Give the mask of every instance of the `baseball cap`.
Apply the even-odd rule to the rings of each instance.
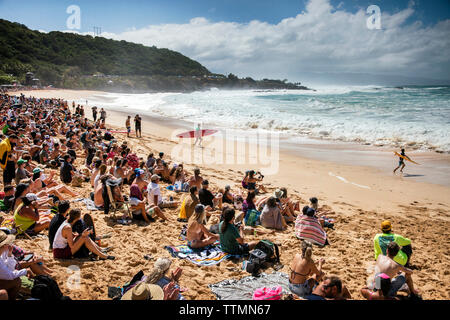
[[[381,223],[381,227],[382,231],[389,232],[387,231],[391,231],[392,225],[391,227],[391,222],[388,220],[386,220]]]
[[[21,159],[20,158],[17,162],[18,165],[20,165],[24,163],[27,163],[27,160]]]
[[[42,169],[38,167],[37,166],[34,170],[33,168],[33,174],[42,172]]]
[[[151,177],[151,181],[155,181],[157,179],[161,179],[161,177],[159,175],[155,174],[154,173]]]

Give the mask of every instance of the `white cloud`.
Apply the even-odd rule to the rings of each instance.
[[[443,21],[433,26],[425,27],[419,22],[407,25],[404,22],[415,12],[411,5],[398,13],[390,14],[382,11],[381,22],[382,30],[369,30],[365,22],[369,17],[363,9],[353,14],[338,7],[334,9],[328,0],[309,0],[304,12],[275,24],[258,21],[252,21],[248,23],[224,22],[212,22],[202,17],[195,18],[184,24],[150,25],[141,29],[131,29],[118,34],[104,32],[101,36],[175,50],[203,64],[211,71],[223,73],[232,72],[242,76],[247,75],[258,77],[288,77],[292,79],[302,79],[302,74],[310,72],[347,73],[366,73],[449,79],[450,61],[450,20]]]

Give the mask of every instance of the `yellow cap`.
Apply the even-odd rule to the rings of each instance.
[[[381,223],[381,227],[382,231],[391,231],[391,222],[388,220],[386,220]]]

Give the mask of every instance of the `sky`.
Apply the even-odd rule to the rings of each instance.
[[[276,1],[262,0],[162,0],[92,1],[80,0],[34,1],[0,0],[0,18],[21,23],[34,30],[48,31],[67,31],[93,35],[93,26],[101,27],[103,37],[172,49],[200,62],[212,72],[250,76],[259,79],[263,77],[315,82],[338,81],[346,82],[355,79],[363,84],[389,77],[401,82],[410,79],[425,82],[431,79],[450,81],[450,0],[342,0],[280,0]],[[80,28],[70,30],[67,21],[71,14],[66,12],[70,5],[77,5],[80,9]],[[376,5],[380,10],[380,28],[375,28],[374,20],[368,21],[373,12],[365,12],[370,5]]]

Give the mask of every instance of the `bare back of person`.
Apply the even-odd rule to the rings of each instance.
[[[375,269],[376,273],[384,273],[390,277],[392,279],[397,276],[398,272],[401,271],[401,266],[393,260],[387,256],[381,255],[379,255],[376,264]]]
[[[314,265],[314,262],[310,260],[306,259],[305,259],[300,255],[302,254],[296,254],[296,255],[290,267],[291,271],[289,279],[290,282],[294,284],[300,284],[305,283],[305,282],[311,274],[312,268],[313,270],[312,265]]]
[[[191,226],[187,231],[186,236],[187,240],[192,242],[197,240],[198,241],[203,240],[205,237],[205,235],[202,229],[200,224],[198,222],[194,222]]]

